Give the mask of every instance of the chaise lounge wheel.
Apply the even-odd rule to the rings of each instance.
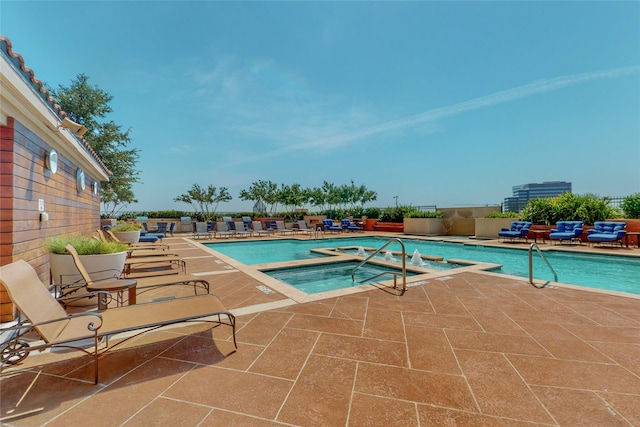
[[[29,352],[26,349],[30,346],[27,342],[23,340],[11,341],[0,353],[0,359],[3,365],[4,363],[12,365],[17,364],[23,360],[27,357]]]

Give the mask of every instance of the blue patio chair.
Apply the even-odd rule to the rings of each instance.
[[[342,226],[336,225],[333,224],[333,220],[329,219],[323,219],[322,222],[323,222],[323,226],[325,231],[338,232],[342,232],[343,230]]]
[[[174,236],[173,233],[176,226],[176,222],[171,222],[169,228],[167,230],[167,234],[169,234],[173,237]]]
[[[242,221],[244,228],[245,231],[247,231],[251,230],[252,222],[252,221],[251,217],[247,216],[242,216]]]
[[[594,229],[588,230],[587,240],[591,243],[617,243],[619,242],[622,247],[622,239],[625,235],[626,222],[611,222],[604,221],[600,222],[594,222]]]
[[[498,233],[499,237],[502,237],[504,242],[507,238],[512,241],[518,239],[523,239],[528,242],[528,232],[530,227],[533,223],[526,221],[512,221],[510,229],[504,228]]]
[[[550,230],[549,237],[550,240],[556,240],[562,243],[563,241],[576,242],[581,243],[581,236],[583,232],[583,221],[558,221],[556,224],[556,228]]]
[[[348,219],[342,219],[341,223],[344,230],[353,231],[363,231],[362,227],[360,227],[353,223]]]

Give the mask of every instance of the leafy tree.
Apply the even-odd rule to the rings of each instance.
[[[255,206],[260,206],[264,205],[266,211],[261,214],[266,214],[268,210],[268,205],[271,205],[275,203],[275,196],[277,192],[277,185],[270,181],[259,180],[256,182],[252,183],[248,190],[241,190],[239,196],[242,201],[253,201]]]
[[[635,193],[624,198],[621,205],[625,218],[633,219],[634,218],[640,218],[640,193]]]
[[[309,198],[309,191],[302,188],[299,184],[295,183],[290,186],[282,184],[279,192],[279,198],[280,202],[284,205],[288,211],[295,211],[296,208],[301,206],[307,202]]]
[[[221,187],[218,189],[214,186],[210,185],[206,188],[202,187],[198,184],[193,184],[192,188],[185,194],[180,195],[175,198],[174,201],[188,203],[193,207],[195,212],[201,215],[205,221],[209,221],[215,217],[215,213],[220,202],[227,202],[233,200],[226,187]]]
[[[131,186],[138,181],[140,172],[136,168],[139,157],[139,150],[127,148],[131,141],[129,129],[124,131],[121,126],[112,121],[101,122],[112,110],[110,103],[114,97],[98,87],[89,85],[89,77],[81,73],[76,76],[69,86],[59,85],[58,89],[49,89],[53,96],[70,119],[86,127],[85,139],[112,174],[109,181],[101,183],[101,200],[104,206],[104,211],[111,216],[128,204],[137,202]]]

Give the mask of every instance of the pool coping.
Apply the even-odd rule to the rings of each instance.
[[[303,303],[356,294],[383,287],[400,295],[402,290],[393,288],[393,280],[391,279],[364,285],[312,294],[301,291],[264,273],[269,270],[316,265],[328,264],[338,262],[362,260],[358,255],[335,254],[335,251],[324,248],[314,249],[331,256],[322,258],[288,261],[283,261],[272,263],[246,265],[207,246],[202,242],[185,238],[242,273],[246,274],[284,296],[294,303]],[[446,260],[468,266],[447,270],[433,270],[411,276],[411,281],[407,280],[407,289],[412,283],[438,279],[449,276],[470,272],[474,272],[510,278],[528,283],[528,278],[489,271],[500,267],[500,264],[486,263],[469,260],[455,259]],[[534,281],[536,285],[548,287],[560,287],[593,292],[636,299],[640,299],[640,295],[612,290],[607,290],[557,282]],[[608,251],[576,251],[571,248],[557,248],[550,247],[543,250],[556,250],[560,251],[622,256],[621,254]],[[452,240],[458,243],[511,249],[503,244],[485,240],[477,242],[463,242]],[[421,236],[410,236],[405,235],[401,237],[419,240],[448,242],[444,239]],[[391,237],[375,234],[371,234],[366,237],[379,237],[384,238]],[[362,235],[357,236],[333,237],[347,240],[353,237],[361,237]],[[624,254],[633,257],[640,258],[640,254]],[[513,249],[528,250],[528,247],[517,247]],[[295,239],[294,235],[282,240]],[[271,241],[273,238],[255,239]],[[412,265],[412,268],[421,269]],[[297,239],[305,241],[309,239]],[[396,270],[398,265],[393,266]]]

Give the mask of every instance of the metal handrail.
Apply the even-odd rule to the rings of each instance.
[[[552,273],[554,277],[554,281],[558,283],[558,278],[555,271],[536,243],[531,243],[528,250],[529,256],[529,284],[538,287],[544,287],[549,284],[549,281],[540,286],[535,285],[533,281],[533,260],[532,255],[534,247],[537,252],[549,268]]]
[[[398,288],[397,287],[397,277],[401,275],[403,280],[402,287],[402,293],[406,292],[406,253],[404,243],[399,238],[395,238],[390,240],[386,243],[380,248],[375,251],[361,262],[357,266],[353,268],[352,273],[352,281],[355,282],[355,271],[359,268],[365,264],[372,258],[383,250],[391,244],[397,242],[401,245],[402,251],[402,274],[390,271],[386,271],[373,276],[363,280],[362,282],[370,280],[381,276],[387,274],[393,275],[394,279],[394,289]]]

